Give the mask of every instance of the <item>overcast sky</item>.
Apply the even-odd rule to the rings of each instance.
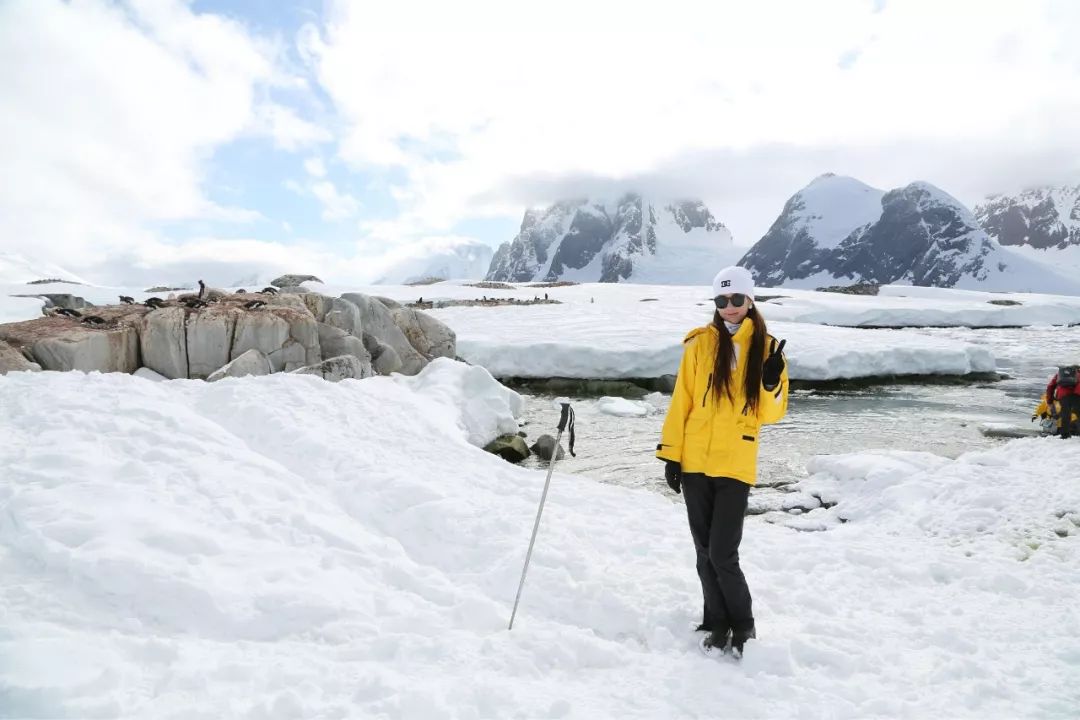
[[[1080,2],[1065,0],[602,1],[214,0],[0,0],[0,249],[55,262],[100,283],[188,282],[199,276],[221,284],[283,269],[345,282],[370,280],[389,261],[423,246],[445,247],[472,237],[494,246],[513,237],[525,207],[583,194],[611,195],[636,188],[660,199],[701,197],[745,246],[761,238],[787,198],[822,172],[846,173],[883,189],[925,179],[972,205],[986,195],[1036,184],[1080,184]]]

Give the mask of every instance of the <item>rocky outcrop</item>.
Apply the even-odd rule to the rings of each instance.
[[[354,303],[360,311],[362,325],[365,331],[375,336],[383,343],[390,346],[396,353],[401,363],[400,372],[407,375],[416,375],[426,364],[426,360],[413,346],[397,324],[390,310],[380,301],[373,297],[357,293],[342,294],[342,299]]]
[[[268,357],[274,372],[287,372],[320,362],[322,358],[319,349],[317,324],[312,314],[285,307],[266,307],[258,310],[242,313],[237,320],[231,351],[232,359],[251,349],[257,349]]]
[[[270,285],[280,288],[291,287],[297,287],[308,281],[323,283],[320,279],[313,275],[291,274],[285,274],[271,281]]]
[[[75,310],[81,310],[95,306],[82,297],[66,293],[47,293],[45,294],[23,294],[13,295],[16,297],[31,297],[40,298],[45,301],[43,311],[53,308],[63,308]]]
[[[11,344],[0,340],[0,376],[9,372],[32,371],[39,371],[42,369],[40,365],[29,360],[18,348]]]
[[[76,318],[51,316],[21,323],[0,325],[0,338],[16,349],[5,355],[7,365],[23,367],[16,355],[34,359],[43,369],[115,372],[132,372],[141,367],[168,379],[203,379],[252,374],[267,372],[291,372],[301,370],[332,379],[399,372],[416,375],[433,357],[454,357],[457,342],[451,329],[424,313],[399,306],[391,309],[374,297],[359,294],[337,299],[306,291],[299,294],[229,294],[208,306],[191,307],[170,301],[162,308],[151,309],[141,305],[102,306],[93,311],[104,319],[104,325],[84,325]],[[266,304],[247,309],[253,299]],[[321,366],[325,357],[336,361]]]
[[[252,349],[243,353],[235,359],[209,375],[206,379],[211,383],[227,377],[262,376],[271,374],[272,370],[271,364],[267,356],[258,350]]]
[[[188,353],[186,327],[186,309],[182,307],[167,307],[147,313],[141,320],[138,333],[143,365],[170,379],[188,378]]]
[[[522,437],[518,435],[504,435],[498,437],[483,448],[485,451],[495,454],[512,463],[519,463],[529,457],[530,453],[529,449]]]
[[[388,375],[394,372],[399,372],[402,366],[402,362],[396,351],[389,345],[382,342],[372,334],[365,332],[363,336],[363,343],[371,358],[373,368],[377,374]]]
[[[194,379],[205,379],[231,361],[234,356],[232,351],[237,321],[244,311],[238,308],[219,305],[213,305],[199,312],[188,315],[186,326],[186,339],[188,351],[188,371],[186,377]]]
[[[139,349],[138,332],[134,327],[117,321],[114,316],[123,314],[98,310],[108,322],[103,327],[92,327],[82,324],[76,319],[59,316],[44,317],[29,321],[0,325],[0,339],[20,349],[44,370],[67,371],[71,370],[130,373],[139,367]]]
[[[337,382],[347,379],[362,379],[373,375],[370,364],[364,362],[352,355],[344,355],[327,359],[316,365],[297,369],[294,374],[315,375],[332,382]]]
[[[429,360],[439,357],[447,357],[453,359],[456,351],[456,335],[449,327],[427,314],[413,309],[399,306],[391,311],[394,321],[415,350]]]
[[[355,357],[361,362],[369,366],[371,362],[371,356],[365,346],[362,338],[353,335],[339,328],[323,323],[319,323],[318,328],[320,345],[323,355],[329,358],[334,358],[347,355]]]
[[[565,456],[565,452],[561,445],[556,446],[556,438],[547,434],[540,436],[530,448],[530,450],[543,460],[550,462],[554,453],[555,460],[562,460]]]

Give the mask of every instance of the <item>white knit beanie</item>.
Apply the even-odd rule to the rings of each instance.
[[[713,280],[712,285],[713,297],[735,294],[743,294],[752,299],[754,298],[754,283],[752,275],[747,269],[736,266],[730,266],[719,271]]]

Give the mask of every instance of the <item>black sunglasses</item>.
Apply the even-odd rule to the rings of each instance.
[[[714,298],[714,303],[718,309],[726,309],[729,303],[734,307],[739,308],[743,306],[747,299],[746,295],[737,293],[730,296],[730,300],[727,296],[718,296]]]

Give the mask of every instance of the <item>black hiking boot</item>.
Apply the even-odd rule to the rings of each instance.
[[[707,635],[700,641],[699,646],[702,652],[707,656],[718,656],[726,653],[728,649],[728,645],[730,638],[730,630],[724,629],[722,630],[714,630]]]
[[[750,628],[733,632],[731,642],[731,651],[734,656],[738,658],[742,657],[745,644],[747,640],[756,638],[756,632],[754,626]]]

